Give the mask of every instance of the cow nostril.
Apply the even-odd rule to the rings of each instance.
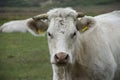
[[[68,57],[68,53],[65,58],[67,60],[69,56]]]
[[[64,53],[60,52],[62,53],[55,54],[54,58],[57,64],[66,64],[68,62],[69,56],[68,54]]]
[[[56,55],[55,54],[55,59],[59,59],[60,58]]]
[[[68,59],[69,55],[68,57],[68,54],[55,54],[55,59],[60,59],[64,60]]]

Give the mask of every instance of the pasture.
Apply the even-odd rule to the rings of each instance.
[[[49,60],[49,53],[47,45],[46,37],[35,37],[32,35],[28,33],[8,33],[10,34],[4,33],[0,33],[0,80],[52,80],[52,71],[51,66]]]

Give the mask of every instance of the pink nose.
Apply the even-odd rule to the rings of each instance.
[[[61,53],[57,53],[54,58],[55,58],[56,63],[59,64],[66,64],[68,61],[69,55],[63,52],[59,52]]]

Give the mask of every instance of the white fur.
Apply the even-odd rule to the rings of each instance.
[[[48,19],[50,20],[49,25],[49,27],[47,31],[48,32],[52,35],[52,37],[48,35],[48,41],[51,58],[51,60],[53,71],[53,80],[118,80],[120,79],[119,75],[120,75],[120,30],[120,20],[119,11],[114,12],[101,15],[94,17],[90,17],[86,16],[81,19],[80,18],[81,22],[85,23],[88,18],[90,20],[94,22],[90,25],[90,29],[85,32],[81,33],[76,29],[77,13],[76,11],[70,8],[59,8],[51,10],[47,13],[48,15]],[[54,63],[56,63],[54,58],[55,54],[60,53],[58,52],[63,52],[69,55],[69,60],[67,65],[63,66],[59,66]],[[75,36],[71,38],[71,35],[75,32],[77,32],[76,36]]]
[[[32,19],[30,17],[29,19],[23,20],[17,20],[8,22],[3,24],[0,28],[1,32],[7,32],[5,33],[16,32],[28,32],[27,22]]]
[[[54,39],[53,40],[48,37],[48,41],[51,55],[53,56],[59,52],[64,52],[68,54],[69,54],[70,58],[69,65],[63,66],[56,66],[55,64],[51,64],[53,65],[53,80],[112,80],[114,79],[114,75],[118,67],[117,63],[119,59],[113,55],[115,55],[120,56],[120,48],[119,44],[120,40],[120,32],[118,32],[120,29],[119,23],[120,21],[120,16],[112,17],[114,14],[108,17],[100,17],[99,19],[96,17],[95,16],[96,23],[91,27],[93,28],[89,30],[84,33],[77,33],[77,38],[72,41],[68,36],[75,31],[75,27],[73,19],[76,14],[76,12],[74,16],[69,14],[74,14],[74,11],[70,10],[63,9],[57,10],[48,12],[49,17],[50,21],[49,27],[47,31],[54,35]],[[60,19],[64,21],[64,18],[68,14],[71,16],[67,18],[66,18],[64,23],[64,27],[59,24]],[[63,17],[63,18],[61,18],[59,17],[60,13]],[[54,57],[51,57],[51,58],[54,63]],[[110,31],[113,27],[113,29],[115,28],[115,30],[114,30],[110,32]],[[110,19],[111,16],[112,18],[112,20],[108,20]],[[64,32],[64,36],[62,33],[60,32]],[[105,19],[103,20],[100,21],[100,19]],[[111,50],[114,49],[116,50]]]

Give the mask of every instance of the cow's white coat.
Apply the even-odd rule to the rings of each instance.
[[[70,8],[59,8],[51,10],[47,13],[49,21],[49,26],[47,31],[48,35],[48,40],[49,48],[51,56],[51,60],[53,71],[53,80],[118,80],[120,79],[119,74],[120,76],[120,12],[118,11],[113,12],[101,15],[94,17],[86,16],[80,19],[81,24],[83,24],[90,20],[92,22],[91,23],[88,30],[84,32],[79,31],[76,29],[77,13],[76,11]],[[67,65],[61,66],[56,65],[56,62],[54,58],[55,54],[60,53],[58,52],[63,52],[69,55],[69,60]],[[76,31],[76,35],[72,35],[75,33]]]
[[[0,27],[0,31],[3,32],[9,33],[12,32],[24,32],[22,33],[27,32],[28,32],[28,29],[27,22],[31,20],[33,18],[28,18],[30,19],[20,20],[16,20],[5,23]]]

